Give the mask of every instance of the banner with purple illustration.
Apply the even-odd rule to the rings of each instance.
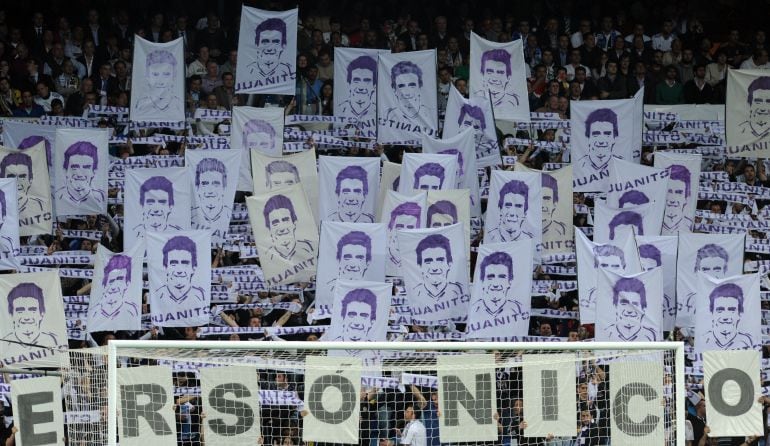
[[[530,113],[525,68],[527,64],[524,59],[523,43],[521,39],[503,43],[489,41],[471,32],[470,41],[470,74],[469,84],[471,96],[482,98],[492,103],[496,119],[519,122],[530,122]]]
[[[19,220],[17,202],[17,183],[16,179],[8,178],[1,178],[0,184],[0,270],[9,269],[14,270],[18,268],[18,264],[14,259],[20,252],[19,225]]]
[[[56,133],[54,157],[54,198],[56,202],[55,211],[57,216],[82,215],[96,215],[105,214],[107,210],[107,195],[109,160],[108,148],[110,132],[106,129],[69,129],[59,128]]]
[[[382,162],[381,171],[382,169],[379,185],[376,212],[375,212],[377,221],[381,221],[384,202],[388,191],[399,191],[400,181],[401,164],[395,163],[386,160]]]
[[[376,138],[377,134],[377,109],[378,57],[380,53],[388,53],[384,50],[360,48],[349,48],[335,47],[334,52],[334,108],[335,116],[357,119],[359,123],[355,126],[363,137]]]
[[[457,188],[462,189],[466,189],[469,191],[471,212],[474,217],[481,217],[481,207],[479,187],[479,180],[477,172],[477,165],[474,145],[475,143],[473,131],[468,129],[454,136],[442,139],[435,139],[423,134],[422,143],[422,149],[424,154],[454,154],[457,156],[458,166],[456,177]]]
[[[320,219],[317,211],[319,194],[318,181],[318,172],[315,148],[305,151],[280,157],[275,157],[252,151],[251,156],[251,168],[254,173],[254,180],[253,185],[255,194],[263,193],[290,186],[297,183],[301,184],[315,217],[316,221],[320,223]]]
[[[624,160],[638,163],[641,157],[642,129],[635,121],[641,121],[643,116],[637,114],[637,98],[632,99],[593,101],[577,101],[572,104],[570,110],[571,115],[570,124],[571,131],[570,142],[570,154],[573,167],[573,189],[577,192],[602,192],[608,190],[609,182],[608,163],[613,156]]]
[[[127,170],[125,184],[124,250],[128,250],[136,244],[143,243],[145,234],[151,231],[156,232],[171,232],[191,229],[191,189],[187,169],[183,167],[176,168],[137,168]]]
[[[336,222],[327,220],[322,222],[321,229],[316,285],[316,311],[326,315],[332,307],[334,292],[337,283],[342,280],[351,281],[368,281],[383,282],[385,278],[385,270],[387,247],[386,225],[382,223],[356,223]]]
[[[770,75],[766,69],[742,70],[730,69],[727,74],[726,105],[725,130],[726,143],[730,148],[730,153],[740,157],[763,158],[770,157],[770,104]]]
[[[427,193],[422,191],[409,195],[401,194],[395,191],[388,191],[384,201],[380,222],[386,224],[387,246],[388,253],[386,261],[386,272],[387,276],[401,277],[401,270],[402,258],[400,253],[397,232],[404,229],[417,229],[425,227],[427,207]]]
[[[663,299],[662,303],[663,313],[662,327],[664,331],[674,330],[677,310],[676,301],[676,270],[678,247],[678,236],[637,236],[636,240],[642,271],[649,271],[658,267],[662,268]]]
[[[702,154],[682,154],[662,152],[656,152],[654,162],[655,168],[664,169],[668,172],[664,217],[662,227],[662,235],[671,235],[686,232],[691,232],[694,221],[695,212],[698,199],[698,193],[700,178]]]
[[[449,319],[466,320],[468,311],[470,296],[467,262],[467,247],[464,242],[462,225],[457,224],[439,228],[413,229],[398,229],[398,243],[402,261],[401,270],[407,294],[407,304],[410,309],[412,320],[419,324],[441,324]]]
[[[251,224],[261,265],[266,282],[271,286],[310,281],[316,274],[316,258],[319,240],[318,229],[308,202],[301,185],[296,184],[277,190],[255,195],[246,199]]]
[[[598,299],[598,277],[600,268],[624,274],[633,274],[641,272],[641,267],[635,242],[632,237],[623,237],[610,244],[598,244],[591,241],[586,237],[582,230],[575,230],[578,280],[578,292],[580,308],[580,318],[581,324],[596,323],[596,306]]]
[[[542,179],[539,173],[529,172],[492,170],[489,195],[484,230],[484,243],[508,242],[524,239],[533,239],[536,251],[539,251],[542,238]]]
[[[241,154],[235,150],[202,150],[185,150],[185,162],[192,191],[192,229],[208,230],[212,235],[212,241],[220,244],[228,230],[231,218],[239,171],[238,167],[241,160]]]
[[[647,166],[613,157],[609,162],[609,185],[606,202],[610,207],[623,208],[629,205],[641,205],[649,203],[665,203],[668,180],[668,172],[664,169]]]
[[[479,246],[474,275],[466,333],[468,339],[485,339],[524,336],[528,335],[531,304],[532,276],[534,253],[534,245],[531,239],[525,239],[513,242],[484,244]]]
[[[475,157],[478,165],[482,168],[501,164],[500,149],[497,139],[494,116],[489,99],[484,97],[473,97],[466,99],[451,85],[447,105],[442,138],[447,139],[458,135],[469,129],[473,131]]]
[[[377,91],[377,106],[378,126],[377,143],[384,144],[419,145],[423,133],[436,137],[438,128],[436,49],[395,54],[379,53],[378,70],[379,87]]]
[[[455,154],[436,154],[414,153],[403,153],[399,187],[399,192],[403,194],[409,194],[420,190],[424,191],[458,189],[456,176],[459,169],[459,157]]]
[[[47,272],[0,275],[0,294],[3,298],[0,314],[0,363],[7,367],[52,367],[57,368],[62,366],[62,356],[68,350],[68,343],[60,279],[56,271]]]
[[[142,268],[144,251],[142,246],[137,244],[128,251],[120,253],[114,253],[102,245],[98,246],[95,257],[92,284],[88,312],[88,320],[86,327],[89,332],[124,330],[141,330],[143,273]]]
[[[130,120],[134,122],[179,122],[185,120],[185,76],[184,41],[181,37],[169,42],[159,43],[148,41],[137,35],[134,40],[134,50],[131,80],[131,91]]]
[[[319,179],[318,187],[319,193],[319,220],[323,220],[357,223],[373,223],[375,219],[375,208],[380,178],[380,158],[361,157],[322,156],[318,159]]]
[[[324,336],[324,340],[348,342],[367,342],[386,341],[393,286],[389,283],[378,281],[344,280],[340,279],[334,291],[330,326]],[[356,357],[362,356],[362,351],[347,351],[346,353]]]
[[[702,272],[718,279],[735,276],[743,273],[743,259],[745,234],[717,234],[679,233],[679,239],[677,265],[677,290],[676,294],[677,306],[676,325],[680,327],[695,327],[695,317],[698,306],[696,300],[706,298],[697,294],[700,281],[698,273]]]
[[[2,132],[3,144],[8,147],[22,149],[33,147],[40,141],[44,141],[49,168],[52,166],[53,160],[52,149],[55,141],[57,126],[39,124],[25,120],[13,119],[3,119]]]
[[[235,74],[235,93],[293,95],[296,87],[296,65],[297,43],[298,9],[283,11],[270,11],[253,8],[244,5],[242,9],[238,39],[238,63]]]
[[[210,318],[209,310],[211,297],[211,236],[208,231],[199,230],[168,233],[148,232],[146,236],[148,276],[149,276],[151,318],[153,325],[164,327],[181,327],[207,325]]]
[[[763,342],[762,325],[762,313],[760,293],[760,274],[737,275],[721,279],[699,272],[698,299],[696,303],[695,326],[695,351],[699,353],[715,350],[761,350]]]
[[[19,236],[50,234],[52,230],[52,205],[49,172],[47,167],[45,141],[40,141],[35,146],[21,150],[7,148],[0,146],[0,178],[16,179],[19,227]]]
[[[467,189],[455,189],[451,190],[440,190],[428,191],[427,196],[426,228],[435,228],[453,225],[458,223],[462,224],[466,246],[470,246],[470,237],[471,233],[470,220],[469,195]]]
[[[651,236],[660,235],[660,230],[664,207],[663,201],[659,200],[657,202],[635,205],[624,203],[623,207],[618,208],[609,206],[604,200],[596,200],[594,210],[594,225],[593,240],[598,243],[609,243],[626,236],[646,235]]]
[[[542,215],[541,219],[542,231],[542,255],[564,254],[574,252],[574,236],[572,194],[572,166],[568,165],[560,169],[551,171],[543,171],[531,169],[517,162],[515,170],[521,172],[532,172],[541,174],[541,201]]]
[[[254,151],[270,156],[277,157],[282,156],[283,145],[284,113],[283,108],[277,107],[261,108],[242,106],[235,106],[232,112],[232,127],[230,135],[230,149],[241,150],[241,161],[237,186],[237,190],[251,192],[253,187],[251,168],[250,153]]]
[[[598,296],[595,304],[603,311],[596,311],[596,322],[595,341],[633,342],[656,341],[662,340],[662,324],[663,314],[661,307],[663,296],[662,278],[663,274],[662,268],[654,268],[650,270],[634,274],[620,274],[607,269],[600,269],[597,284]]]

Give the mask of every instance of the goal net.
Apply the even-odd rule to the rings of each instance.
[[[106,349],[70,351],[69,365],[63,372],[68,444],[87,445],[309,445],[319,443],[356,444],[364,446],[467,444],[522,445],[551,439],[551,444],[618,444],[684,445],[684,356],[681,343],[371,343],[176,341],[116,341]]]

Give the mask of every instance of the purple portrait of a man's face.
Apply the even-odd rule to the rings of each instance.
[[[74,201],[79,202],[85,199],[91,194],[94,180],[98,166],[99,161],[97,147],[86,141],[78,141],[70,146],[64,153],[64,158],[63,167],[65,174],[65,184],[67,196]]]
[[[261,74],[266,76],[275,74],[287,43],[287,28],[286,24],[282,19],[276,18],[271,18],[262,22],[255,28],[254,37],[256,52],[255,64]]]
[[[744,340],[748,338],[748,343],[750,347],[752,343],[750,337],[739,332],[738,326],[744,311],[744,293],[740,286],[733,283],[726,283],[716,287],[709,295],[709,308],[711,315],[711,336],[716,342],[717,346],[725,349],[730,348],[736,339],[741,336]]]
[[[685,166],[674,164],[668,168],[669,174],[663,225],[667,229],[674,231],[678,228],[684,217],[684,212],[691,194],[691,173]]]
[[[445,200],[440,200],[429,206],[427,212],[427,227],[434,228],[448,226],[458,223],[458,215],[456,206],[452,202]]]
[[[726,250],[721,246],[714,244],[706,244],[696,252],[696,260],[694,269],[695,273],[699,271],[718,279],[726,277],[729,260],[729,256]]]
[[[394,65],[391,70],[391,87],[398,102],[398,107],[405,117],[416,117],[419,113],[422,106],[421,97],[421,88],[423,87],[422,70],[419,66],[409,61],[403,61]]]
[[[151,230],[159,232],[165,231],[168,226],[168,221],[174,205],[174,198],[173,185],[167,178],[160,176],[154,176],[145,181],[140,188],[140,204],[142,207],[144,230]]]
[[[376,90],[377,80],[377,61],[373,58],[366,55],[362,55],[351,61],[347,68],[347,79],[349,90],[348,100],[350,104],[353,115],[358,116],[368,111],[373,103]]]
[[[483,86],[495,97],[504,95],[509,83],[512,74],[511,59],[511,55],[506,51],[502,49],[492,49],[483,53],[481,61],[481,71]]]
[[[337,207],[340,221],[357,222],[361,216],[365,202],[369,191],[367,173],[361,166],[354,165],[343,168],[337,175],[335,181],[335,193],[337,197]]]
[[[101,302],[106,314],[116,317],[121,306],[123,305],[131,279],[131,257],[120,254],[111,257],[104,269],[103,273],[102,284],[104,292]]]
[[[516,239],[523,230],[523,226],[527,216],[529,200],[528,198],[529,188],[525,182],[518,180],[510,180],[500,189],[498,201],[499,217],[499,226],[502,230],[512,235],[505,239]]]
[[[403,229],[416,229],[421,227],[420,223],[422,210],[418,203],[410,202],[405,202],[397,206],[391,211],[388,223],[388,248],[391,259],[400,259],[396,236],[396,231]]]
[[[269,163],[265,169],[265,174],[267,189],[272,190],[277,189],[295,184],[300,183],[300,176],[297,167],[293,164],[283,160],[278,160]]]
[[[647,296],[645,287],[643,282],[636,278],[621,278],[613,285],[613,304],[615,308],[615,319],[616,329],[621,336],[621,339],[633,339],[642,328],[642,321],[645,315],[645,311],[647,307]]]
[[[639,246],[638,251],[639,249],[640,260],[642,267],[642,271],[649,271],[653,269],[662,265],[662,256],[660,250],[655,246],[651,244],[644,244]]]
[[[593,250],[594,258],[594,265],[595,269],[604,268],[616,272],[622,272],[626,267],[625,255],[621,248],[614,245],[606,244],[595,246]]]
[[[458,168],[456,173],[458,184],[462,184],[462,180],[464,177],[464,159],[461,151],[454,148],[446,149],[437,153],[441,154],[456,155],[458,162]]]
[[[271,124],[264,120],[258,119],[253,119],[244,123],[242,130],[242,145],[248,150],[256,150],[261,153],[269,153],[274,150],[276,141],[276,131]]]
[[[263,212],[265,226],[269,231],[273,246],[279,253],[288,254],[294,251],[296,244],[296,228],[297,216],[294,209],[294,206],[290,198],[279,194],[269,198],[266,203]]]
[[[195,176],[195,188],[198,206],[207,221],[213,221],[220,217],[225,205],[225,190],[227,186],[227,173],[226,168],[223,162],[215,158],[204,158],[196,165]]]
[[[461,129],[473,128],[476,145],[482,144],[485,135],[484,135],[486,127],[486,119],[483,111],[480,107],[469,104],[463,104],[461,108],[458,123]]]
[[[7,327],[11,329],[2,339],[23,342],[30,344],[36,344],[47,340],[40,339],[41,335],[41,327],[45,313],[45,301],[42,289],[34,283],[20,283],[10,290],[7,296],[7,311],[12,321],[12,327]]]
[[[337,244],[337,249],[336,258],[338,265],[339,278],[349,280],[362,280],[369,266],[372,259],[372,252],[371,239],[368,235],[361,231],[351,231],[340,238]]]
[[[163,263],[166,273],[166,286],[169,290],[172,296],[184,296],[191,289],[193,279],[197,266],[197,248],[195,242],[190,238],[186,236],[174,236],[167,241],[162,249],[163,255]]]
[[[586,119],[585,124],[585,136],[587,139],[587,155],[590,166],[596,169],[601,170],[605,169],[612,155],[616,142],[617,137],[619,136],[617,114],[609,108],[601,108],[591,112]]]
[[[446,285],[452,265],[452,258],[451,245],[449,239],[443,235],[439,234],[433,234],[424,238],[418,242],[416,249],[417,264],[420,269],[423,282],[438,289],[443,289]]]
[[[511,287],[514,275],[513,270],[513,260],[511,256],[504,252],[493,252],[484,257],[480,265],[480,279],[482,284],[483,298],[482,300],[488,311],[493,314],[497,314],[504,305]]]
[[[174,86],[176,77],[177,61],[175,57],[171,52],[164,50],[155,50],[146,55],[146,80],[152,94],[164,94],[163,92],[170,90]]]
[[[614,241],[620,233],[623,227],[629,227],[626,229],[633,231],[633,235],[644,235],[643,217],[639,213],[632,211],[622,211],[615,215],[609,222],[609,239]]]
[[[36,146],[40,141],[44,142],[46,153],[47,162],[49,166],[52,166],[52,144],[50,140],[42,136],[37,135],[33,135],[25,138],[19,143],[17,148],[21,150],[27,149]]]
[[[429,162],[420,166],[415,170],[414,177],[413,188],[416,190],[439,190],[443,187],[445,176],[445,170],[439,163]]]
[[[767,137],[770,133],[770,76],[761,76],[752,81],[749,85],[747,99],[749,110],[748,126],[752,134],[757,137]]]
[[[24,153],[16,152],[7,155],[0,162],[0,176],[4,178],[16,178],[18,197],[20,204],[26,198],[33,180],[33,175],[32,160],[30,156]]]
[[[341,340],[346,341],[363,341],[370,340],[369,336],[377,317],[377,300],[376,296],[372,291],[365,289],[355,289],[348,292],[343,298],[341,302],[342,331]]]

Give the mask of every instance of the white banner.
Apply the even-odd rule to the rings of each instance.
[[[702,155],[698,154],[678,154],[662,152],[656,152],[654,162],[656,168],[666,169],[668,173],[666,203],[662,228],[662,235],[671,235],[683,232],[691,232],[698,198],[698,188],[701,169]]]
[[[200,381],[202,400],[202,410],[206,415],[205,420],[201,420],[203,430],[201,434],[205,439],[206,446],[251,446],[257,444],[261,435],[261,416],[260,393],[258,375],[252,367],[236,366],[203,368],[198,369]]]
[[[542,239],[543,255],[562,254],[574,251],[574,238],[572,194],[572,166],[566,166],[560,169],[552,171],[540,171],[528,168],[522,164],[516,163],[515,171],[537,173],[541,174]]]
[[[332,310],[331,324],[325,335],[325,340],[350,342],[385,341],[388,329],[388,320],[393,287],[391,283],[364,281],[353,281],[340,279],[334,293],[334,302]],[[372,351],[348,350],[340,353],[348,356],[359,357],[368,357]],[[329,356],[342,356],[334,354],[330,351]]]
[[[479,189],[479,180],[477,172],[477,165],[474,146],[474,135],[472,130],[466,130],[452,137],[446,137],[440,140],[424,135],[422,139],[422,147],[423,153],[430,154],[453,154],[457,156],[458,160],[458,167],[456,177],[458,188],[469,190],[471,210],[473,217],[481,217],[481,207]],[[383,173],[385,168],[383,165]]]
[[[533,239],[536,249],[539,249],[542,237],[542,180],[540,174],[532,172],[515,172],[494,170],[492,174],[484,230],[484,243],[516,241],[522,239]]]
[[[10,383],[11,391],[11,399],[14,416],[14,427],[18,429],[15,435],[15,442],[10,443],[19,446],[54,445],[65,446],[64,419],[62,404],[61,379],[54,376],[24,379],[15,379]]]
[[[702,295],[696,299],[700,280],[697,273],[701,271],[718,279],[739,275],[743,272],[744,234],[706,234],[680,233],[679,238],[677,265],[677,308],[676,325],[682,327],[695,327],[696,300],[707,298]]]
[[[3,144],[8,147],[20,149],[25,149],[33,147],[41,141],[44,141],[48,167],[51,168],[53,161],[52,147],[55,141],[57,126],[39,124],[25,120],[13,119],[3,119],[2,130]]]
[[[727,144],[735,156],[765,158],[770,157],[770,97],[770,76],[766,70],[759,69],[753,70],[739,70],[729,69],[727,77],[725,131]]]
[[[171,233],[148,232],[146,236],[148,259],[147,263],[150,289],[150,306],[153,324],[157,326],[178,327],[208,325],[211,294],[211,236],[207,231],[197,230]]]
[[[385,198],[389,191],[398,191],[399,189],[401,165],[399,164],[388,161],[383,161],[381,169],[382,173],[380,178],[377,203],[376,212],[376,217],[377,221],[382,221],[383,209]]]
[[[677,309],[676,302],[676,267],[678,247],[678,236],[637,236],[636,240],[642,271],[649,271],[658,267],[662,268],[663,299],[662,303],[663,313],[663,320],[662,325],[663,331],[670,331],[674,329]]]
[[[306,414],[303,418],[302,438],[303,442],[321,442],[351,444],[359,444],[360,398],[362,365],[360,358],[307,356],[305,363],[305,392],[304,397]]]
[[[105,214],[107,210],[107,193],[109,161],[108,143],[110,131],[106,129],[58,129],[56,135],[54,157],[54,185],[56,205],[55,209],[57,216],[80,215],[96,215]]]
[[[379,54],[378,71],[379,86],[377,90],[378,130],[377,141],[381,144],[401,144],[414,145],[419,144],[422,133],[436,137],[438,127],[436,61],[436,49],[395,54]]]
[[[328,221],[324,221],[321,226],[321,231],[316,286],[316,308],[324,306],[331,310],[332,306],[335,287],[338,280],[384,282],[385,278],[386,249],[386,225],[382,223],[347,223]]]
[[[598,243],[610,243],[620,237],[642,235],[655,236],[660,234],[664,208],[663,200],[639,205],[634,205],[626,203],[620,208],[610,207],[604,200],[595,200],[594,231],[593,240]]]
[[[236,93],[294,95],[296,84],[296,68],[298,9],[283,11],[270,11],[244,6],[242,8],[238,40],[238,50],[239,60],[235,75],[236,80],[235,89]]]
[[[210,232],[214,241],[223,240],[230,224],[239,171],[238,167],[241,161],[241,153],[236,150],[202,150],[185,150],[185,165],[187,169],[192,191],[192,228],[206,230]]]
[[[663,381],[663,365],[659,362],[642,362],[638,361],[626,362],[615,361],[611,364],[610,397],[614,403],[611,407],[610,421],[611,441],[613,445],[628,446],[643,444],[664,444],[665,437],[664,420],[664,406],[661,402],[663,395],[657,392]]]
[[[16,180],[19,224],[19,236],[46,234],[50,234],[52,230],[52,209],[50,179],[46,159],[45,144],[42,140],[34,146],[21,151],[0,146],[0,178],[12,178]]]
[[[2,210],[0,224],[0,269],[17,269],[18,266],[14,260],[14,257],[20,254],[19,224],[17,192],[17,180],[14,178],[0,178],[0,205]]]
[[[359,123],[355,126],[363,137],[375,138],[377,134],[377,115],[376,94],[378,83],[378,55],[387,51],[377,49],[349,48],[335,47],[334,52],[334,110],[336,116],[356,119]]]
[[[275,107],[267,108],[243,107],[237,106],[233,108],[233,125],[230,135],[230,148],[241,151],[242,156],[238,180],[238,190],[247,191],[252,191],[253,185],[252,175],[249,169],[251,168],[250,153],[254,151],[270,156],[279,158],[282,154],[284,131],[284,113],[283,108]]]
[[[654,168],[616,158],[612,158],[609,163],[609,187],[607,193],[607,204],[612,207],[623,208],[628,205],[641,205],[649,203],[665,203],[668,180],[668,171],[664,168]],[[658,156],[663,152],[657,152]]]
[[[404,153],[402,159],[399,192],[403,194],[409,194],[421,190],[426,191],[456,189],[457,185],[456,174],[460,167],[457,155],[446,154]]]
[[[128,250],[135,245],[143,243],[146,232],[167,232],[189,230],[191,226],[191,189],[187,169],[183,167],[173,168],[152,168],[132,169],[126,170],[124,221],[124,250]]]
[[[600,269],[597,285],[598,296],[595,305],[603,311],[596,311],[595,321],[596,325],[595,340],[600,341],[637,342],[646,341],[650,342],[662,339],[662,318],[663,314],[661,305],[663,298],[662,277],[663,273],[662,268],[655,268],[649,271],[628,275],[622,275],[607,269]]]
[[[477,162],[480,167],[494,166],[500,164],[500,149],[497,139],[494,116],[489,98],[485,96],[466,99],[451,85],[446,109],[443,133],[443,138],[448,139],[456,136],[469,129],[473,132],[475,145],[474,154]]]
[[[324,220],[357,223],[374,223],[375,207],[379,186],[380,164],[379,158],[328,156],[320,156],[319,161],[319,182],[318,186],[319,194],[319,219]]]
[[[180,37],[172,41],[164,43],[157,43],[146,40],[138,36],[134,36],[134,52],[131,79],[131,98],[130,121],[135,122],[169,121],[176,122],[185,120],[184,100],[185,96],[185,78],[184,39]]]
[[[177,433],[174,406],[175,402],[173,390],[172,369],[166,366],[143,366],[141,367],[120,367],[117,371],[117,380],[119,394],[118,423],[119,440],[121,445],[132,446],[145,446],[149,445],[172,446],[177,445]]]
[[[504,43],[493,42],[482,38],[471,31],[470,44],[470,90],[472,95],[492,102],[496,119],[520,122],[530,122],[530,115],[525,66],[523,47],[524,42],[520,39]]]
[[[281,157],[274,157],[262,154],[257,151],[251,151],[252,171],[254,175],[254,192],[257,194],[275,190],[295,184],[300,183],[311,207],[315,211],[318,207],[319,188],[315,148],[302,152]],[[315,221],[320,222],[319,214],[314,211]]]
[[[528,238],[514,242],[485,244],[479,246],[474,275],[471,302],[466,331],[468,339],[485,339],[509,336],[527,336],[529,329],[534,251],[533,241]]]
[[[0,313],[0,357],[3,367],[61,367],[61,355],[68,349],[61,285],[59,277],[55,271],[34,273],[0,275],[0,295],[5,296],[3,309]]]
[[[142,269],[144,249],[142,245],[136,244],[128,251],[121,253],[113,253],[102,245],[98,246],[95,258],[91,292],[88,310],[88,321],[86,326],[89,332],[124,330],[141,330],[142,300]]]
[[[597,244],[590,241],[581,230],[575,230],[578,277],[578,289],[580,308],[580,320],[582,324],[595,323],[596,306],[598,299],[598,281],[599,269],[607,269],[618,273],[631,274],[641,272],[638,253],[633,238],[625,237],[610,244]]]
[[[571,386],[562,384],[577,382],[574,354],[526,354],[522,356],[523,411],[526,415],[527,427],[524,431],[524,437],[545,437],[549,435],[571,437],[575,436],[575,412],[573,408],[577,407],[576,393]]]
[[[762,342],[762,314],[760,294],[760,274],[748,274],[716,279],[699,271],[698,297],[695,316],[695,349],[697,353],[712,350],[728,350],[761,349]]]
[[[264,273],[266,282],[271,286],[308,281],[316,274],[316,257],[319,239],[318,231],[313,215],[300,184],[296,184],[279,190],[255,195],[246,199],[251,224],[260,258],[260,263]]]
[[[756,351],[708,351],[703,354],[703,362],[706,410],[708,417],[708,425],[711,430],[710,437],[749,436],[762,436],[764,431],[763,406],[757,399],[762,392],[760,373],[761,353]]]
[[[397,237],[402,260],[401,269],[408,296],[407,300],[413,320],[429,322],[438,322],[453,318],[466,318],[470,298],[469,291],[467,261],[467,247],[464,242],[462,225],[456,224],[447,227],[409,230],[399,230]]]
[[[494,418],[497,408],[495,368],[495,360],[493,355],[479,354],[470,354],[458,356],[450,356],[442,355],[437,358],[438,378],[439,409],[442,416],[438,417],[438,429],[441,443],[477,442],[495,442],[498,438],[497,422]]]
[[[401,276],[401,266],[402,260],[399,247],[397,232],[403,229],[417,229],[425,227],[427,207],[427,194],[423,191],[413,195],[404,195],[394,191],[388,191],[383,204],[381,222],[387,224],[387,244],[388,254],[386,262],[386,275],[391,276]]]

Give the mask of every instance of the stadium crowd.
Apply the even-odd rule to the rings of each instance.
[[[240,4],[212,3],[213,12],[200,3],[179,8],[140,2],[132,6],[101,2],[94,9],[67,6],[55,0],[48,9],[38,3],[0,6],[0,117],[83,116],[89,105],[130,106],[133,34],[155,42],[184,38],[186,62],[186,114],[191,119],[197,109],[227,110],[238,105],[285,105],[286,113],[333,115],[334,47],[384,48],[395,53],[437,48],[439,111],[445,110],[451,84],[468,96],[470,32],[499,43],[521,38],[527,63],[530,110],[569,117],[571,101],[631,98],[643,86],[645,104],[724,104],[727,67],[770,69],[762,4],[726,1],[711,5],[682,1],[589,2],[564,0],[526,2],[422,2],[418,6],[389,1],[372,4],[360,1],[300,2],[296,94],[292,96],[234,94]],[[608,444],[607,384],[603,368],[587,362],[581,369],[578,392],[581,416],[576,425],[577,440],[523,438],[521,374],[515,368],[498,370],[499,445],[546,444]],[[394,389],[368,389],[361,394],[362,446],[392,446],[412,430],[412,446],[438,446],[437,392],[426,387],[411,386],[404,392]],[[262,291],[238,296],[238,303],[296,302],[302,311],[245,309],[220,313],[217,324],[235,327],[294,327],[328,324],[328,320],[307,321],[313,301],[312,284],[306,283],[299,294]],[[122,205],[112,204],[107,215],[62,221],[54,235],[22,238],[22,245],[45,245],[48,252],[80,250],[95,252],[98,241],[65,237],[64,229],[103,231],[102,245],[116,252],[123,250]],[[290,446],[300,444],[299,413],[294,407],[272,406],[263,409],[264,444]],[[510,137],[556,142],[558,129],[497,135],[504,155],[515,155],[532,169],[561,160],[561,154],[509,142]],[[141,332],[102,332],[69,341],[72,349],[106,344],[109,339],[201,339],[198,326],[179,329],[149,327]],[[176,404],[179,444],[204,444],[199,424],[204,415],[197,396],[178,395]],[[572,319],[531,318],[530,335],[580,341],[593,338],[593,327]],[[689,444],[765,444],[764,438],[709,439],[703,398],[688,399]],[[763,160],[722,159],[706,170],[727,172],[732,182],[770,187]],[[185,143],[170,142],[164,145],[135,145],[130,143],[110,145],[110,154],[120,158],[144,155],[184,155]],[[557,293],[555,298],[533,297],[532,307],[578,311],[577,290]],[[269,389],[303,392],[302,376],[278,372],[261,376]],[[333,155],[380,156],[397,163],[410,147],[380,146],[374,151],[355,149],[333,151]],[[257,258],[240,258],[238,253],[213,248],[212,267],[258,264]],[[743,205],[717,201],[698,201],[698,208],[716,213],[750,213]],[[90,280],[62,277],[63,296],[88,295]],[[197,121],[193,129],[200,135],[226,134],[229,122],[214,124]],[[0,420],[0,446],[14,446],[13,424]],[[227,336],[231,340],[279,340],[279,336],[259,333]],[[180,388],[195,387],[195,376],[177,372],[174,383]],[[318,333],[281,336],[283,340],[318,340]],[[287,9],[294,6],[275,1],[252,5],[269,9]],[[676,329],[668,338],[687,341],[693,333]],[[574,226],[589,227],[586,214],[574,213]],[[576,192],[573,202],[592,206],[591,198]],[[111,116],[101,118],[100,127],[120,127]],[[571,279],[537,272],[536,280]],[[745,262],[769,258],[762,254],[746,253]],[[8,398],[0,416],[12,417]],[[437,329],[411,325],[410,333]],[[235,203],[244,203],[245,194],[238,192]],[[751,237],[766,238],[763,232],[751,231]],[[691,378],[696,395],[700,377]],[[651,165],[651,156],[642,156],[643,163]],[[142,313],[148,313],[146,292]],[[765,347],[763,357],[770,358],[770,348]],[[471,244],[480,243],[480,233]]]

